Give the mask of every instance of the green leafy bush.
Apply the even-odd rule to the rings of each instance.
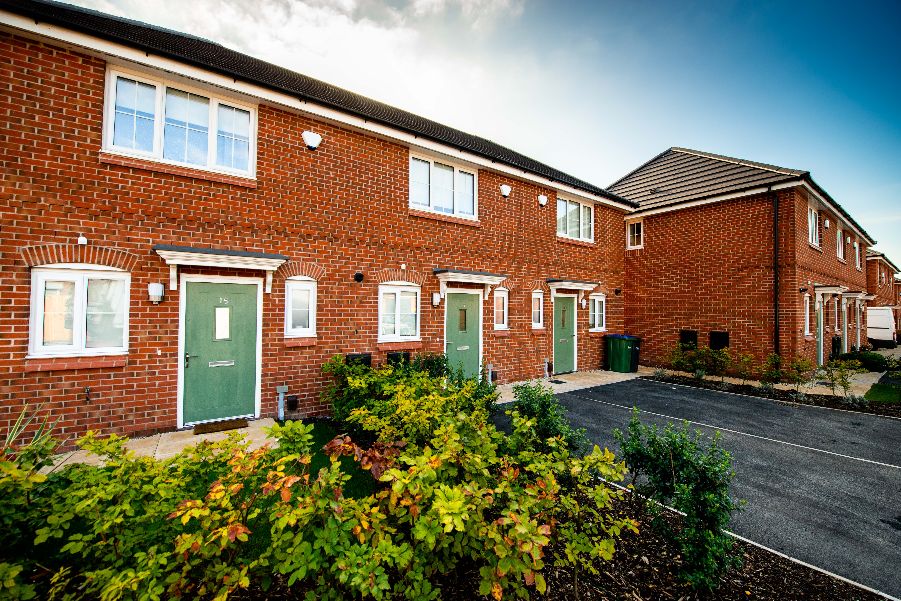
[[[741,380],[742,385],[752,378],[756,369],[755,357],[750,353],[739,353],[735,359],[734,364],[734,369],[736,374]]]
[[[836,394],[836,389],[840,389],[845,397],[849,396],[851,389],[851,377],[856,373],[863,371],[860,362],[856,360],[831,360],[819,368],[818,373],[821,377],[824,377],[829,384],[833,394]]]
[[[763,364],[760,376],[760,382],[771,386],[781,382],[784,376],[783,363],[782,357],[774,352],[768,355]]]
[[[519,414],[536,420],[536,430],[543,446],[546,440],[555,437],[560,437],[571,451],[577,453],[585,450],[588,446],[588,441],[584,429],[572,429],[566,417],[565,410],[551,390],[540,382],[517,384],[513,385],[514,400],[513,407]]]
[[[678,344],[671,350],[669,358],[671,365],[674,369],[691,373],[696,379],[701,380],[707,375],[716,376],[724,376],[732,364],[732,357],[728,349],[722,349],[714,350],[706,346],[695,347]]]
[[[686,422],[680,429],[669,424],[661,431],[657,426],[646,426],[641,423],[636,409],[630,421],[627,436],[617,429],[613,434],[621,447],[624,460],[632,473],[638,494],[674,508],[684,514],[681,527],[678,531],[669,533],[679,547],[683,561],[681,569],[683,578],[694,587],[712,589],[716,587],[724,571],[735,564],[737,560],[732,550],[734,541],[725,531],[732,513],[740,506],[729,495],[729,486],[734,476],[730,454],[718,446],[718,432],[708,444],[703,443],[700,432],[691,433]]]
[[[859,351],[839,355],[838,360],[845,361],[853,360],[859,362],[862,369],[869,372],[884,372],[889,370],[892,366],[889,358],[879,353],[871,351]]]
[[[480,595],[527,598],[531,591],[545,592],[544,553],[551,543],[565,549],[554,562],[576,568],[576,574],[597,570],[597,562],[611,558],[619,533],[637,526],[612,512],[612,502],[622,495],[607,483],[622,480],[626,467],[598,447],[581,458],[571,453],[562,438],[542,438],[536,420],[511,411],[513,431],[502,435],[478,406],[475,381],[457,384],[446,376],[431,378],[422,370],[389,385],[395,388],[370,416],[381,440],[365,449],[343,434],[325,444],[329,464],[312,471],[312,425],[290,422],[270,428],[277,445],[254,449],[237,433],[217,442],[203,442],[165,461],[137,456],[126,448],[124,437],[87,435],[78,445],[102,458],[102,466],[74,464],[44,478],[34,467],[45,464],[52,447],[43,437],[4,453],[0,484],[6,494],[21,488],[15,509],[5,509],[7,544],[0,551],[0,594],[10,598],[111,599],[226,598],[251,586],[308,599],[438,599],[443,585],[459,570],[477,570]],[[342,466],[348,458],[372,475],[378,486],[366,496],[345,495],[351,476]],[[430,416],[419,426],[407,432],[399,419],[417,412]],[[381,426],[410,440],[388,442]]]
[[[785,382],[794,386],[796,393],[800,393],[800,388],[805,384],[809,383],[813,378],[816,372],[814,364],[806,358],[798,357],[793,360],[789,366],[783,373],[783,378]]]

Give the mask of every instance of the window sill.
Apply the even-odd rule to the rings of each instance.
[[[392,351],[413,350],[422,348],[422,342],[420,338],[415,340],[405,341],[399,341],[381,342],[377,343],[378,350]]]
[[[821,253],[823,252],[823,250],[821,246],[818,246],[808,242],[809,247]]]
[[[643,249],[643,245],[641,246],[628,246],[627,245],[626,250],[639,250]]]
[[[410,208],[408,210],[408,214],[413,217],[423,218],[469,226],[480,228],[482,223],[477,219],[466,218],[443,214],[435,212],[411,208]]]
[[[502,329],[497,329],[493,330],[495,336],[500,337],[508,337],[512,334],[509,328],[500,328]]]
[[[595,242],[591,241],[576,239],[558,235],[556,238],[558,242],[563,243],[579,246],[591,248],[595,247]]]
[[[605,327],[600,329],[594,328],[595,329],[590,329],[588,330],[589,334],[606,334],[607,331]]]
[[[296,347],[306,347],[315,346],[318,341],[316,336],[312,336],[308,337],[302,337],[284,338],[284,346],[289,348]]]
[[[233,175],[184,166],[174,165],[157,161],[150,158],[140,158],[108,151],[101,151],[99,159],[101,163],[109,164],[140,169],[168,174],[241,186],[249,188],[257,188],[257,181],[253,178]]]
[[[847,264],[847,260],[840,257],[837,257],[838,261],[843,264]]]
[[[25,361],[24,372],[37,372],[71,370],[125,367],[128,363],[128,355],[123,355],[58,357],[28,357]]]
[[[534,327],[534,325],[531,331],[533,335],[540,336],[545,336],[547,331],[545,327]]]

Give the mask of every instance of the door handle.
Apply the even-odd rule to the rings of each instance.
[[[190,358],[195,358],[199,356],[197,355],[191,355],[187,353],[189,352],[185,352],[184,359],[184,367],[188,369],[189,365]]]

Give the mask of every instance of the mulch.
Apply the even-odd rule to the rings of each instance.
[[[817,406],[894,417],[901,417],[901,404],[893,404],[874,402],[870,402],[864,405],[848,401],[840,396],[816,394],[799,394],[795,391],[776,388],[765,390],[758,386],[747,384],[735,384],[708,379],[700,380],[691,377],[676,375],[664,376],[641,376],[647,379],[705,389],[770,399],[779,402]]]

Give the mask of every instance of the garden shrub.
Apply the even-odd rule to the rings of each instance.
[[[869,372],[883,372],[888,371],[891,367],[891,362],[889,358],[879,353],[871,351],[858,351],[839,355],[838,360],[845,361],[853,360],[860,363],[861,368]]]
[[[589,444],[584,429],[573,429],[570,425],[563,406],[558,401],[551,389],[539,382],[515,384],[513,388],[514,399],[513,408],[521,415],[535,420],[537,432],[542,444],[546,444],[548,438],[560,437],[572,452],[577,453],[586,449]]]
[[[724,376],[732,364],[732,358],[728,349],[722,349],[714,350],[706,346],[695,347],[679,343],[671,350],[669,358],[673,369],[690,373],[698,380],[702,380],[706,375],[717,376]]]
[[[851,389],[851,377],[856,373],[863,371],[860,362],[856,360],[831,360],[819,368],[818,372],[829,384],[833,394],[836,394],[836,388],[841,389],[844,397],[848,397]]]
[[[760,382],[771,386],[781,382],[784,376],[782,357],[774,352],[768,355],[763,364],[760,376]]]
[[[638,494],[674,508],[684,514],[680,529],[669,534],[679,547],[683,562],[681,568],[683,578],[695,588],[715,589],[724,571],[736,564],[732,538],[725,531],[732,513],[740,506],[729,495],[729,486],[734,476],[730,454],[718,446],[719,433],[705,446],[699,431],[691,433],[686,422],[680,429],[668,424],[662,431],[656,426],[646,426],[641,423],[636,409],[631,417],[627,435],[616,429],[613,434],[621,447],[624,460],[632,473]]]
[[[739,353],[735,359],[734,364],[734,369],[736,374],[741,380],[743,386],[754,374],[756,367],[754,355],[750,353]]]
[[[793,360],[789,366],[783,373],[783,378],[785,382],[794,386],[796,393],[800,393],[800,388],[812,380],[816,372],[814,364],[806,358],[798,357]]]
[[[52,446],[41,439],[4,453],[0,484],[5,492],[20,489],[16,510],[1,508],[7,527],[0,560],[0,595],[13,598],[106,599],[214,598],[221,601],[249,587],[310,599],[438,599],[444,582],[457,570],[477,570],[479,593],[495,598],[528,597],[531,591],[545,592],[544,555],[551,543],[562,549],[554,563],[574,567],[577,588],[579,575],[597,570],[597,562],[611,558],[617,537],[636,523],[616,516],[611,503],[623,494],[608,485],[624,478],[626,465],[596,447],[582,458],[571,453],[562,437],[542,439],[535,419],[511,411],[513,431],[502,435],[478,406],[474,380],[457,387],[448,377],[430,378],[424,370],[390,385],[394,390],[371,417],[408,441],[379,441],[365,449],[343,434],[325,444],[329,465],[312,472],[311,425],[291,421],[270,428],[279,445],[254,449],[239,435],[200,444],[166,460],[139,457],[125,447],[125,438],[87,434],[78,445],[102,457],[102,467],[74,463],[45,478],[33,466],[45,464]],[[379,481],[374,493],[359,498],[344,494],[351,476],[341,466],[347,456]],[[428,413],[426,423],[407,432],[400,424],[400,415]],[[32,475],[34,487],[11,485],[11,478],[22,480]]]

